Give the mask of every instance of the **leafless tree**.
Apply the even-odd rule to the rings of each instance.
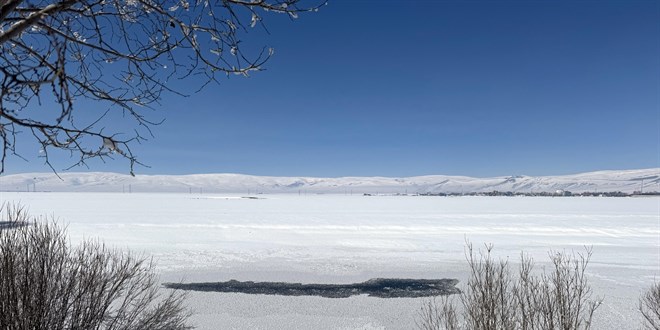
[[[56,150],[69,152],[74,160],[72,166],[85,165],[88,159],[122,157],[129,161],[131,175],[136,164],[140,163],[129,147],[151,135],[150,127],[160,122],[150,118],[145,110],[154,108],[165,92],[179,93],[172,85],[173,80],[192,78],[202,87],[223,75],[246,75],[259,69],[273,54],[273,50],[265,47],[251,52],[242,47],[241,37],[255,25],[264,28],[262,17],[270,12],[296,18],[301,12],[316,11],[326,0],[1,0],[0,5],[0,138],[2,145],[0,160],[0,174],[4,171],[7,156],[20,156],[16,147],[21,132],[32,136],[41,146],[40,152],[46,164],[55,170],[49,159],[49,152]],[[129,121],[134,129],[133,133],[117,131],[115,120]]]
[[[459,295],[460,309],[449,299],[428,301],[422,308],[417,324],[423,330],[453,330],[460,329],[483,330],[511,330],[515,329],[528,330],[567,330],[590,329],[594,313],[600,304],[600,298],[592,299],[592,293],[585,272],[591,256],[591,249],[584,254],[550,253],[552,267],[551,272],[535,274],[533,260],[529,257],[522,255],[517,277],[512,275],[507,261],[501,260],[497,261],[492,256],[492,245],[487,245],[484,251],[475,251],[468,242],[466,252],[470,273],[464,291]]]
[[[646,329],[660,330],[660,282],[659,282],[650,287],[648,291],[644,293],[640,299],[639,309],[642,314],[644,321],[644,325]]]
[[[78,246],[73,246],[69,243],[64,230],[47,218],[30,218],[22,207],[7,207],[5,222],[29,223],[29,225],[0,228],[0,329],[147,329],[173,330],[191,328],[185,323],[189,315],[183,305],[183,296],[173,290],[167,294],[160,290],[151,262],[120,251],[109,249],[99,242],[87,241]]]

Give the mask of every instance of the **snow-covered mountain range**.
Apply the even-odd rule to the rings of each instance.
[[[157,175],[138,175],[134,177],[122,174],[99,172],[69,173],[59,173],[59,177],[52,173],[29,173],[0,176],[0,191],[35,191],[73,192],[77,191],[94,192],[141,192],[220,193],[324,193],[356,194],[369,193],[375,194],[412,193],[462,193],[499,191],[504,192],[553,192],[560,190],[575,192],[610,192],[619,191],[627,193],[642,190],[646,192],[660,192],[660,167],[651,169],[604,171],[558,176],[510,176],[483,178],[437,175],[395,178],[389,177],[351,177],[329,178],[303,177],[274,177],[233,174]]]

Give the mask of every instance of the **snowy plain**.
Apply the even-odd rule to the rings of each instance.
[[[637,300],[642,291],[660,278],[660,197],[609,198],[601,197],[463,197],[264,194],[247,196],[239,194],[109,193],[36,193],[0,192],[0,202],[11,201],[25,204],[33,214],[51,214],[67,225],[72,242],[99,237],[110,245],[141,252],[156,259],[163,281],[195,282],[236,280],[247,281],[286,281],[308,283],[352,283],[378,277],[421,278],[458,278],[460,287],[467,277],[464,249],[466,239],[478,247],[485,243],[494,243],[496,255],[516,264],[522,250],[534,257],[539,269],[546,265],[549,250],[584,252],[584,246],[593,246],[593,256],[588,272],[596,295],[604,297],[604,303],[597,312],[595,329],[636,329],[640,327]],[[201,329],[412,329],[417,312],[425,298],[404,298],[388,299],[360,296],[348,298],[293,297],[217,293],[190,292],[188,302],[195,313],[191,321]]]

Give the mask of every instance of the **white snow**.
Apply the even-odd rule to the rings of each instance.
[[[372,194],[459,193],[500,191],[505,192],[555,192],[559,190],[575,192],[611,192],[618,191],[630,193],[640,190],[647,192],[660,192],[660,167],[649,169],[593,172],[572,175],[532,177],[523,175],[486,178],[436,175],[401,178],[371,177],[316,178],[308,177],[274,177],[233,174],[161,175],[138,175],[134,177],[122,174],[97,172],[81,173],[59,173],[60,178],[52,173],[30,173],[0,176],[0,191],[25,191],[29,190],[69,192],[74,191],[99,192],[115,192],[130,191],[134,192],[223,193],[307,193]]]
[[[155,256],[164,281],[222,281],[230,279],[264,281],[292,281],[310,283],[350,283],[376,277],[453,278],[465,281],[467,273],[464,257],[465,239],[477,244],[494,243],[496,255],[515,263],[522,250],[532,255],[542,268],[549,250],[583,252],[583,246],[592,246],[594,255],[588,271],[597,294],[605,297],[605,303],[597,313],[596,329],[636,328],[640,318],[636,311],[637,296],[660,276],[660,197],[605,198],[601,197],[544,198],[536,197],[463,197],[264,194],[257,199],[247,199],[241,194],[75,193],[34,193],[0,192],[0,202],[19,201],[30,208],[31,214],[53,214],[67,224],[72,242],[100,236],[107,244]],[[385,299],[360,296],[343,299],[307,297],[254,296],[242,294],[191,293],[189,303],[196,313],[192,320],[203,329],[227,328],[274,329],[392,329],[413,328],[415,314],[424,299]],[[81,176],[80,182],[98,182],[98,174],[93,181]]]

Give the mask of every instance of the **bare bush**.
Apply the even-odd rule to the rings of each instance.
[[[23,208],[14,206],[6,209],[6,222],[29,221],[29,225],[0,229],[0,329],[188,329],[186,322],[189,314],[184,307],[182,294],[172,291],[168,294],[161,294],[151,261],[108,248],[98,241],[87,241],[78,246],[72,246],[67,240],[65,230],[51,219],[28,217]]]
[[[594,313],[600,304],[601,299],[592,299],[592,294],[585,272],[591,256],[590,248],[584,253],[550,253],[552,271],[535,275],[533,259],[523,254],[517,276],[512,275],[508,261],[496,260],[492,257],[492,245],[487,245],[484,251],[475,251],[468,242],[466,256],[471,273],[464,290],[459,297],[462,314],[451,299],[429,301],[423,306],[419,316],[418,326],[423,330],[440,329],[452,330],[456,329],[487,330],[499,329],[548,330],[558,329],[567,330],[590,329]]]
[[[4,211],[6,212],[0,219],[0,230],[22,226],[29,224],[29,216],[27,212],[24,207],[18,205],[10,204],[2,204],[0,207],[0,214]]]
[[[454,309],[452,298],[444,295],[443,297],[433,299],[424,304],[420,310],[420,316],[416,322],[419,329],[426,330],[434,330],[438,329],[455,330],[461,329],[458,324],[459,324],[458,314],[455,308]]]
[[[644,319],[644,324],[645,328],[649,329],[660,330],[660,282],[653,285],[648,291],[644,293],[640,299],[639,309]]]
[[[461,302],[465,308],[464,317],[466,325],[471,329],[512,329],[514,320],[514,301],[510,297],[512,289],[512,282],[507,261],[495,261],[490,256],[492,246],[487,246],[486,253],[475,254],[471,245],[468,245],[467,259],[470,267],[470,276],[467,282],[467,288],[461,296]]]

